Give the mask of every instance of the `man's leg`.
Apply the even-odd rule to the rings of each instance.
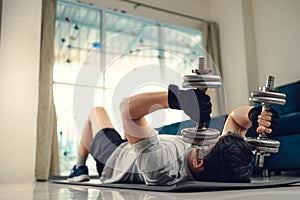
[[[107,113],[103,107],[96,107],[94,108],[93,108],[89,115],[87,120],[85,123],[82,133],[79,150],[79,156],[84,158],[85,157],[86,159],[90,151],[90,149],[93,139],[98,132],[102,129],[107,128],[113,128],[113,126],[111,122]]]
[[[84,125],[82,132],[80,143],[78,156],[77,163],[74,167],[72,172],[68,179],[71,181],[82,181],[90,179],[86,176],[81,176],[82,178],[78,176],[81,172],[78,172],[76,175],[76,170],[81,169],[83,174],[87,174],[88,172],[86,165],[86,161],[90,150],[93,139],[98,132],[102,129],[107,128],[113,128],[113,126],[109,118],[107,113],[104,108],[100,107],[96,107],[91,110],[91,111]]]

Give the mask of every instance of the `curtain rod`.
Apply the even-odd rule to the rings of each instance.
[[[148,8],[155,10],[156,10],[167,13],[183,17],[195,20],[202,21],[202,22],[205,21],[204,19],[195,17],[193,16],[188,15],[172,11],[157,7],[142,3],[130,0],[119,0],[125,2],[132,4],[134,4],[136,8],[140,6]]]

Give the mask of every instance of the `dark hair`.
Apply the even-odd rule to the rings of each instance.
[[[205,156],[204,161],[204,170],[198,175],[197,179],[203,181],[229,182],[250,182],[250,178],[252,173],[252,161],[253,155],[252,150],[249,144],[245,141],[243,137],[237,133],[233,132],[228,132],[225,136],[221,137],[210,152]]]

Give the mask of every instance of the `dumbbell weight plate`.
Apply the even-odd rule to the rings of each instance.
[[[249,144],[252,144],[256,146],[260,146],[271,147],[275,148],[276,147],[278,148],[280,146],[280,142],[275,140],[267,139],[263,139],[253,138],[247,137],[246,140]]]
[[[214,144],[218,141],[217,137],[216,139],[206,139],[202,140],[198,139],[184,138],[183,136],[182,140],[183,138],[183,141],[189,144],[200,146],[205,146]]]
[[[184,128],[186,129],[182,129],[181,133],[183,137],[190,138],[195,139],[193,138],[200,139],[213,139],[217,138],[220,134],[219,130],[213,129],[208,128],[204,130],[198,131],[194,128]]]
[[[216,75],[186,75],[183,77],[184,81],[189,82],[221,82],[221,77]]]
[[[201,89],[208,88],[218,88],[222,86],[222,83],[220,82],[185,82],[187,81],[183,82],[182,87],[185,88],[197,88]]]
[[[286,99],[286,95],[282,93],[271,92],[265,91],[255,91],[251,93],[251,97],[266,97],[275,98],[282,99]]]
[[[199,131],[195,130],[195,128],[186,128],[181,131],[181,132],[184,141],[191,144],[198,145],[208,145],[216,143],[220,134],[220,133],[218,130],[212,129],[207,128],[207,129]]]
[[[258,151],[262,151],[270,153],[277,153],[279,149],[280,143],[281,142],[273,140],[267,139],[260,139],[247,137],[246,140],[254,149]]]
[[[256,151],[264,152],[269,153],[277,153],[279,150],[279,148],[275,148],[267,147],[256,146],[255,149],[256,147]]]
[[[267,97],[251,97],[250,96],[249,101],[257,103],[261,103],[272,104],[284,105],[286,102],[286,100],[284,99],[275,98]]]

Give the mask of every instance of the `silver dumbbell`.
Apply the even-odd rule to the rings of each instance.
[[[210,145],[215,144],[220,134],[221,133],[217,130],[205,127],[205,122],[196,122],[197,124],[195,128],[186,128],[181,131],[182,136],[184,141],[192,145],[191,146],[196,148],[196,159],[201,161],[205,155],[210,149]],[[183,77],[184,81],[182,85],[185,88],[193,88],[201,90],[205,90],[209,88],[217,88],[222,86],[221,77],[216,75],[210,75],[211,71],[206,69],[206,57],[198,57],[198,65],[199,69],[192,70],[193,75],[187,75]]]
[[[259,87],[259,91],[255,91],[251,93],[251,97],[249,99],[250,102],[259,103],[262,105],[262,111],[267,111],[271,109],[271,104],[284,105],[286,102],[286,95],[281,93],[274,92],[274,79],[276,79],[272,76],[268,76],[267,78],[266,85],[265,87]],[[250,145],[251,145],[255,152],[256,158],[255,164],[259,167],[263,167],[264,165],[264,159],[266,156],[270,156],[270,153],[277,153],[279,150],[280,142],[275,140],[268,139],[265,132],[259,134],[257,138],[251,138],[247,137],[246,139]]]

